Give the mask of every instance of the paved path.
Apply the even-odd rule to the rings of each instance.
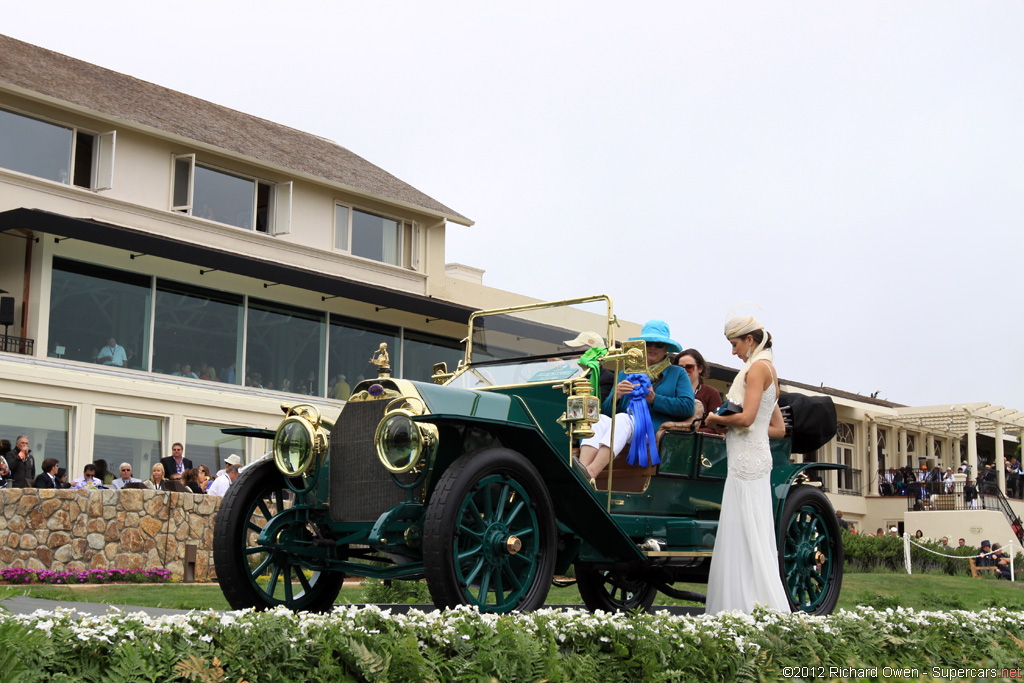
[[[102,615],[115,608],[125,613],[143,612],[151,616],[186,614],[191,610],[133,606],[127,605],[109,605],[102,603],[59,601],[19,596],[0,601],[0,606],[12,614],[30,614],[38,610],[53,611],[58,607],[74,609],[79,612],[90,615]],[[704,613],[704,607],[655,606],[654,611],[680,615],[698,615]],[[425,612],[434,610],[433,605],[414,605],[400,604],[398,605],[378,605],[382,609],[389,609],[394,613],[404,613],[413,608]],[[551,605],[547,607],[563,609],[583,609],[583,606],[565,605]]]

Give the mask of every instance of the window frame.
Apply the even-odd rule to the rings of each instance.
[[[405,219],[395,215],[363,208],[341,200],[335,200],[332,216],[332,250],[366,261],[417,272],[423,272],[422,263],[423,246],[425,239],[422,225],[418,222]],[[398,225],[397,245],[398,263],[392,263],[353,253],[352,248],[354,211],[387,220],[395,221]],[[347,210],[345,246],[339,246],[339,234],[337,213],[339,206]]]
[[[197,218],[193,213],[196,171],[196,167],[253,182],[253,193],[251,207],[252,227],[246,228],[213,219],[203,219],[214,223],[250,232],[274,236],[291,233],[293,194],[293,180],[276,183],[245,173],[236,171],[220,165],[199,160],[196,153],[171,154],[170,210]],[[177,164],[179,160],[188,160],[189,164],[187,178],[187,202],[183,204],[175,203],[175,192],[177,185]],[[259,200],[260,186],[267,187],[269,192],[267,212],[267,225],[265,230],[258,229]]]
[[[116,129],[100,133],[69,123],[14,107],[0,106],[0,110],[11,114],[70,131],[70,151],[67,183],[6,167],[1,167],[5,170],[69,187],[82,189],[94,192],[104,191],[113,189],[113,177],[116,146]],[[90,136],[93,141],[93,152],[90,161],[90,178],[88,186],[74,183],[75,169],[79,152],[78,138],[80,134]]]

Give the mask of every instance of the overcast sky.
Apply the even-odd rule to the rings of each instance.
[[[1,32],[25,41],[336,141],[477,222],[448,231],[447,260],[485,268],[484,284],[546,299],[608,292],[620,317],[636,321],[664,317],[683,346],[697,346],[710,360],[736,366],[721,331],[726,314],[740,300],[756,301],[774,338],[781,376],[915,405],[985,401],[1024,411],[1024,313],[1020,272],[1024,263],[1024,2],[980,2],[565,2],[275,2],[75,3],[62,1],[5,7]]]

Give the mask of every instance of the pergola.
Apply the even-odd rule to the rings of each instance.
[[[1000,489],[1005,490],[1005,470],[1004,439],[1006,435],[1018,436],[1024,433],[1024,413],[1013,409],[982,402],[950,405],[900,407],[885,413],[869,413],[872,445],[876,443],[878,424],[919,431],[931,436],[958,437],[967,436],[967,462],[978,472],[982,471],[978,460],[977,435],[979,431],[992,434],[995,442],[996,461],[995,466],[998,474]],[[902,444],[903,452],[907,448]],[[877,483],[873,483],[873,488],[877,487]]]

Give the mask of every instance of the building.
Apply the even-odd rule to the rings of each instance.
[[[266,450],[263,441],[222,435],[221,426],[266,427],[279,422],[281,401],[308,400],[336,412],[354,383],[377,372],[368,362],[381,341],[387,341],[396,376],[426,380],[434,362],[458,363],[469,313],[480,308],[527,303],[526,297],[482,286],[482,270],[444,262],[445,226],[450,222],[471,227],[472,221],[334,142],[207,102],[0,35],[0,283],[7,305],[0,368],[0,435],[28,434],[37,459],[54,454],[76,476],[88,461],[131,462],[143,477],[176,440],[187,444],[186,457],[215,466],[232,451],[248,457]]]
[[[177,441],[186,444],[186,456],[215,468],[231,452],[249,459],[268,448],[262,439],[221,434],[222,426],[265,427],[278,423],[282,401],[306,400],[326,411],[338,411],[353,384],[374,372],[368,361],[382,340],[388,342],[396,375],[425,380],[435,362],[457,363],[470,311],[528,302],[523,296],[483,286],[481,270],[445,261],[445,228],[450,223],[471,226],[473,221],[333,142],[0,35],[0,289],[5,290],[0,308],[0,436],[28,435],[38,463],[46,456],[57,457],[75,477],[88,461],[129,462],[141,476]],[[1002,459],[1024,427],[1024,415],[983,404],[914,408],[836,390],[783,381],[784,390],[833,396],[841,425],[834,441],[806,458],[848,464],[849,471],[825,473],[822,483],[837,508],[864,530],[905,522],[906,500],[878,496],[878,467],[992,463],[1002,475]],[[717,366],[711,381],[724,391],[736,371]]]

